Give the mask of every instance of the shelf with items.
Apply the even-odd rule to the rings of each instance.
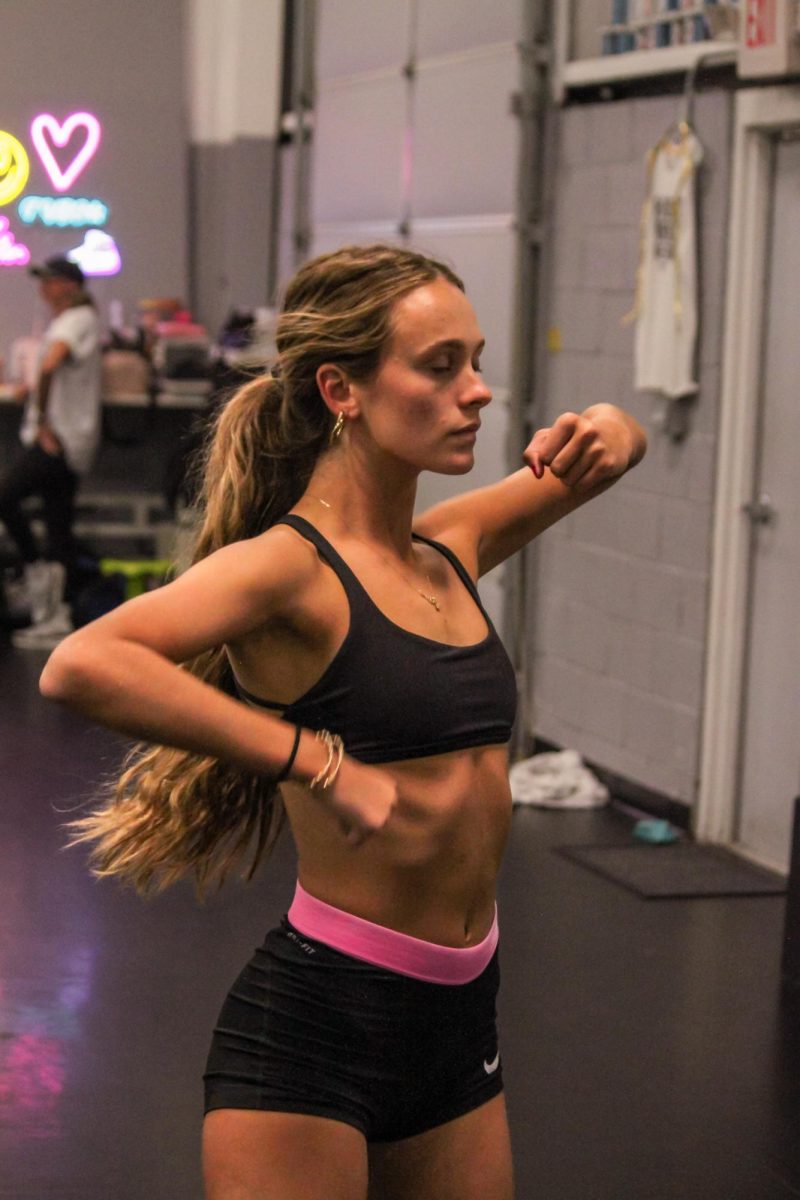
[[[653,51],[715,41],[736,41],[741,6],[734,0],[611,0],[610,23],[599,26],[601,56]]]
[[[690,70],[698,61],[712,55],[717,65],[734,64],[737,58],[737,48],[728,41],[705,41],[689,45],[666,47],[662,49],[630,52],[604,56],[565,63],[562,69],[562,83],[567,88],[611,83],[623,80],[678,73]]]
[[[715,66],[736,65],[739,53],[738,32],[740,3],[728,0],[711,3],[707,0],[581,0],[581,8],[574,1],[555,6],[553,95],[556,103],[563,103],[571,90],[611,85],[691,72],[701,60]],[[606,48],[617,52],[600,54],[604,40],[611,33],[628,35],[628,42],[606,43]],[[624,45],[636,47],[637,40],[646,44],[638,48],[623,49]],[[696,41],[684,40],[690,35],[699,37]]]

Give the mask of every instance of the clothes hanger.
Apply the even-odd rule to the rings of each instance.
[[[697,89],[697,80],[698,74],[703,65],[714,59],[728,59],[735,62],[735,52],[729,47],[709,49],[699,54],[687,70],[680,115],[677,120],[668,127],[659,144],[662,145],[666,143],[683,144],[689,135],[694,132],[694,112]]]
[[[669,127],[659,144],[659,148],[666,146],[691,158],[698,152],[699,145],[694,128],[694,114],[697,91],[697,77],[703,65],[715,59],[726,59],[735,62],[735,53],[729,46],[704,51],[696,57],[686,73],[681,112],[677,121]],[[691,146],[690,138],[695,138],[695,147]]]

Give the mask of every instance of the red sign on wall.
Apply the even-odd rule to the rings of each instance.
[[[750,49],[757,49],[774,44],[776,36],[776,8],[777,0],[746,0],[745,15],[746,28],[745,37],[746,46]]]

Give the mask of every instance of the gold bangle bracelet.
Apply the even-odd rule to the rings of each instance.
[[[322,789],[328,789],[333,785],[338,775],[342,762],[344,754],[344,746],[341,738],[337,738],[336,750],[337,754],[336,761],[330,774],[322,785]]]
[[[323,767],[311,781],[308,786],[312,789],[318,787],[325,791],[331,786],[337,777],[344,753],[343,740],[338,736],[323,729],[316,732],[317,740],[321,741],[327,748],[327,758]]]

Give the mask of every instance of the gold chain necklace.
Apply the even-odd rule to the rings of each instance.
[[[370,545],[353,532],[351,528],[343,521],[344,526],[353,538],[369,548],[413,590],[440,613],[441,609],[437,596],[433,592],[432,584],[428,573],[424,566],[422,568],[427,580],[431,592],[428,594],[414,585],[399,569],[376,548]],[[317,500],[322,506],[338,515],[341,521],[341,515],[326,501],[319,497],[312,496],[308,498]]]

